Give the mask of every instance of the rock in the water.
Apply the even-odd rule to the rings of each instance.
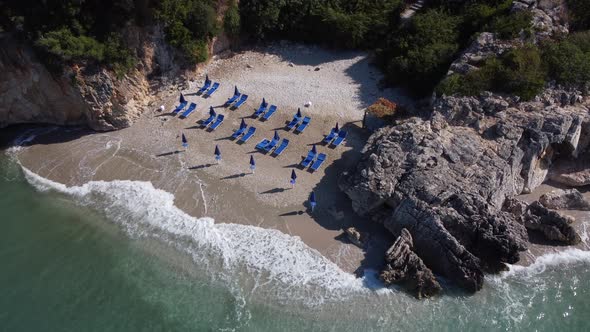
[[[581,238],[571,225],[575,220],[569,216],[564,216],[555,211],[548,209],[538,202],[533,202],[528,208],[524,218],[527,229],[541,232],[547,240],[556,241],[568,245],[574,245],[581,242]]]
[[[437,281],[432,272],[413,251],[413,241],[410,232],[406,229],[402,229],[401,234],[392,246],[386,253],[386,265],[380,276],[381,280],[387,285],[396,284],[401,283],[411,291],[415,293],[418,298],[433,296],[441,290],[441,286]]]
[[[539,202],[545,207],[549,209],[559,210],[562,209],[583,210],[586,211],[590,210],[590,204],[577,189],[570,189],[566,190],[558,189],[542,195],[539,199]]]
[[[347,236],[347,237],[352,243],[361,248],[363,248],[367,240],[367,235],[358,231],[355,227],[349,227],[344,230],[344,231]]]

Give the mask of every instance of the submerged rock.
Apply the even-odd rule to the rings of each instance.
[[[544,194],[539,198],[539,202],[545,207],[549,209],[559,210],[562,209],[583,210],[587,211],[590,210],[590,204],[577,189],[572,189],[566,190],[558,189],[545,194]]]
[[[547,240],[556,241],[568,245],[574,245],[581,242],[581,238],[571,225],[574,221],[574,217],[560,215],[559,213],[548,209],[538,202],[533,202],[528,208],[524,218],[527,229],[541,232]]]
[[[396,284],[402,284],[409,290],[415,293],[418,298],[433,296],[441,290],[441,286],[437,281],[432,272],[423,262],[418,255],[412,251],[413,247],[413,241],[410,232],[406,229],[402,229],[401,234],[386,253],[386,265],[380,275],[381,280],[387,285]]]

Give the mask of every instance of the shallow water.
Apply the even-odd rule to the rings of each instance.
[[[0,208],[3,212],[0,224],[0,331],[58,331],[208,331],[225,330],[248,331],[283,331],[502,330],[577,331],[590,329],[590,251],[575,250],[543,256],[528,268],[513,267],[509,273],[488,278],[483,290],[470,297],[451,289],[431,300],[419,301],[395,289],[385,289],[377,282],[374,271],[366,271],[364,279],[345,272],[297,239],[276,231],[188,216],[174,206],[172,195],[153,188],[149,183],[127,181],[93,182],[77,187],[67,187],[39,177],[20,167],[12,157],[0,157]]]

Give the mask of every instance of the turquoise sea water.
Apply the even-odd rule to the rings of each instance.
[[[398,290],[381,288],[372,271],[367,271],[365,278],[358,279],[340,270],[296,239],[271,231],[186,216],[173,207],[173,198],[144,183],[132,182],[110,183],[92,183],[81,187],[67,188],[27,173],[10,156],[0,156],[0,326],[0,331],[390,331],[404,330],[441,331],[472,330],[581,331],[590,330],[590,252],[576,250],[544,256],[529,268],[515,267],[505,275],[489,277],[484,289],[471,297],[451,290],[431,300],[419,301]]]

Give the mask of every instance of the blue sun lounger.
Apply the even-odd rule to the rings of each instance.
[[[187,117],[196,109],[197,105],[196,103],[191,103],[187,109],[180,115],[181,118],[185,118]]]
[[[210,130],[214,130],[218,127],[220,126],[224,119],[224,116],[222,114],[218,114],[216,119],[214,123],[209,127]]]
[[[174,114],[175,112],[175,114],[181,111],[181,110],[189,103],[185,101],[185,102],[180,103],[173,111]]]
[[[326,158],[326,155],[323,153],[319,153],[315,162],[312,164],[311,169],[311,170],[316,171],[319,169],[324,162]]]
[[[304,116],[302,123],[297,127],[295,131],[299,133],[301,133],[306,129],[310,122],[311,118],[306,116],[305,118]]]
[[[215,119],[215,115],[210,115],[207,119],[203,121],[201,125],[204,127],[206,127]]]
[[[314,152],[310,150],[308,153],[308,154],[305,159],[300,162],[301,166],[304,167],[304,168],[309,166],[315,157],[315,153]]]
[[[254,127],[250,127],[247,132],[239,141],[240,142],[244,143],[248,141],[254,134],[256,132],[256,128]]]
[[[276,157],[277,156],[281,155],[284,150],[286,149],[289,144],[289,140],[285,138],[284,138],[279,146],[273,153]]]
[[[263,115],[262,119],[266,121],[267,120],[276,112],[277,108],[277,106],[273,105],[271,105],[268,111]]]
[[[339,132],[336,128],[332,128],[331,132],[324,138],[323,142],[325,143],[329,143],[337,136]]]
[[[294,127],[298,125],[298,124],[301,119],[301,118],[296,115],[295,115],[291,121],[286,127],[289,130],[293,129]]]
[[[233,139],[235,139],[242,135],[245,132],[246,128],[247,127],[244,127],[240,128],[233,133],[231,137]]]
[[[221,83],[215,82],[210,89],[205,92],[204,95],[205,96],[209,97],[219,88],[220,84]]]
[[[259,116],[266,111],[268,104],[264,100],[259,107],[252,116],[257,117]]]
[[[273,138],[271,142],[264,147],[263,150],[267,153],[274,149],[277,145],[279,142],[279,140]]]
[[[245,103],[248,98],[248,95],[244,94],[243,94],[233,107],[234,109],[238,109],[239,107]]]
[[[347,135],[347,132],[343,130],[339,132],[338,136],[331,144],[336,147],[337,146],[339,146],[345,139]]]
[[[204,84],[197,92],[197,94],[201,94],[205,92],[211,85],[211,80],[206,80]]]
[[[234,93],[234,95],[226,101],[225,105],[228,106],[232,104],[234,102],[239,98],[240,98],[241,94],[238,92],[239,93]]]
[[[259,149],[263,150],[266,146],[270,144],[271,141],[265,138],[266,139],[264,139],[256,145],[256,148]]]

